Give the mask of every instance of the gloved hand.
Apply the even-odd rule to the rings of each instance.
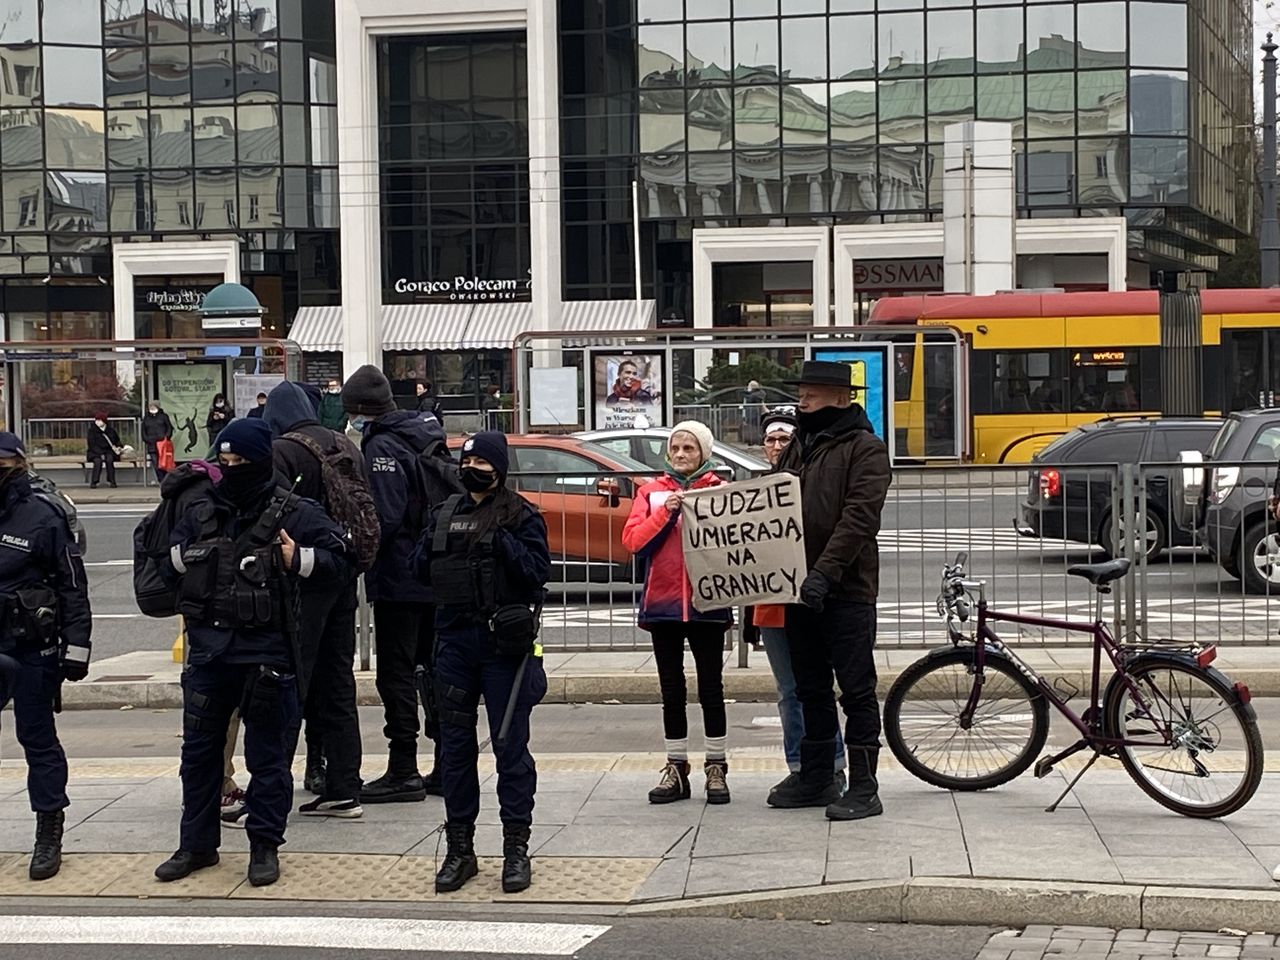
[[[823,574],[815,570],[807,575],[800,588],[800,602],[817,613],[823,613],[826,598],[831,588],[831,581]]]
[[[89,666],[89,651],[82,647],[68,647],[63,650],[60,663],[60,667],[63,679],[72,682],[77,682],[86,678]]]

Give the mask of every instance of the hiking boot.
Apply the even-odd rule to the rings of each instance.
[[[36,834],[32,857],[29,867],[29,878],[34,881],[40,881],[52,878],[59,872],[61,864],[62,841],[65,815],[63,810],[51,812],[40,812],[36,814],[37,819]]]
[[[303,785],[305,790],[317,796],[324,794],[326,787],[326,763],[322,754],[314,754],[309,751],[307,757]]]
[[[279,879],[280,870],[277,847],[261,841],[252,841],[249,865],[247,875],[251,886],[258,887],[272,885]]]
[[[475,824],[448,823],[445,828],[447,843],[446,855],[435,880],[435,889],[437,893],[455,892],[478,873],[478,864],[474,849]]]
[[[305,816],[328,817],[347,819],[358,819],[362,817],[363,810],[358,801],[350,798],[343,798],[334,799],[321,796],[298,807],[298,813]]]
[[[691,788],[689,778],[690,766],[687,761],[670,759],[662,770],[659,784],[648,793],[649,803],[663,804],[691,798]]]
[[[530,826],[521,824],[503,824],[504,841],[503,846],[504,860],[502,874],[502,888],[505,893],[516,893],[528,889],[531,884],[531,864],[528,852],[530,836]]]
[[[801,741],[801,771],[790,784],[791,777],[776,786],[767,799],[768,805],[777,808],[789,809],[811,807],[825,807],[840,798],[840,792],[836,784],[834,773],[835,741]]]
[[[183,879],[195,871],[217,865],[219,861],[218,851],[194,852],[179,849],[169,859],[158,866],[154,872],[157,879],[163,882],[171,882]]]
[[[845,794],[826,808],[827,819],[843,821],[858,820],[881,815],[883,810],[878,794],[877,770],[879,748],[849,747],[849,787]]]
[[[715,805],[729,804],[731,798],[726,779],[728,767],[727,759],[707,760],[704,765],[704,770],[706,778],[705,793],[707,803]]]

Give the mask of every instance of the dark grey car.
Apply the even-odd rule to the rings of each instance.
[[[1231,413],[1210,446],[1203,469],[1183,471],[1200,481],[1198,491],[1192,486],[1184,500],[1187,509],[1195,511],[1201,541],[1228,574],[1240,580],[1249,593],[1280,593],[1280,537],[1268,507],[1280,459],[1280,409]]]

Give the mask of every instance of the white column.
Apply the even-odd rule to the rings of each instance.
[[[530,205],[533,318],[535,329],[562,330],[562,226],[559,109],[557,3],[532,1],[528,4],[527,37],[529,143],[530,161]]]
[[[1016,287],[1014,240],[1016,212],[1011,124],[972,120],[945,127],[944,180],[944,287],[947,292],[987,294]]]
[[[376,58],[376,41],[367,28],[358,0],[336,0],[337,75],[338,86],[340,250],[343,311],[343,354],[344,378],[364,364],[382,365],[381,346],[381,232],[379,199]]]

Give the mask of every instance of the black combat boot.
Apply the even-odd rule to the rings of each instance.
[[[37,813],[37,824],[35,842],[29,869],[29,878],[34,881],[40,881],[52,878],[59,872],[61,864],[62,843],[65,815],[63,810]]]
[[[322,752],[308,745],[303,785],[305,790],[317,796],[324,795],[326,791],[326,763]]]
[[[447,843],[446,855],[435,880],[435,888],[437,893],[455,892],[478,873],[478,864],[474,849],[475,824],[449,823],[445,828]]]
[[[194,871],[214,866],[219,863],[219,855],[217,851],[195,852],[180,849],[155,869],[155,877],[162,882],[172,882],[186,878]]]
[[[686,760],[669,759],[662,770],[659,784],[648,792],[649,803],[663,804],[691,798],[691,788],[689,779],[690,765]]]
[[[502,874],[502,888],[505,893],[517,893],[529,888],[531,881],[531,864],[528,852],[530,837],[530,826],[522,824],[503,824],[504,843],[503,845],[504,859]]]
[[[387,773],[363,786],[360,797],[361,802],[367,804],[409,802],[420,802],[425,800],[427,793],[417,767],[416,748],[393,745],[391,746]]]
[[[258,887],[271,885],[278,881],[280,874],[280,870],[277,846],[257,840],[252,840],[250,859],[247,875],[251,886]]]
[[[423,786],[427,795],[438,796],[443,796],[443,788],[440,770],[440,744],[436,740],[433,751],[433,762],[431,771],[422,778]]]
[[[840,799],[830,804],[826,810],[827,818],[833,820],[857,820],[881,815],[883,810],[878,794],[877,770],[879,747],[849,747],[849,776],[848,789]]]
[[[704,768],[706,779],[705,792],[707,804],[715,805],[728,804],[731,798],[726,779],[728,767],[727,759],[713,759],[705,761]]]
[[[806,739],[801,742],[801,771],[799,777],[790,783],[786,780],[778,784],[767,797],[767,804],[773,807],[786,809],[812,807],[826,807],[840,798],[840,792],[834,777],[835,740],[817,741]]]

